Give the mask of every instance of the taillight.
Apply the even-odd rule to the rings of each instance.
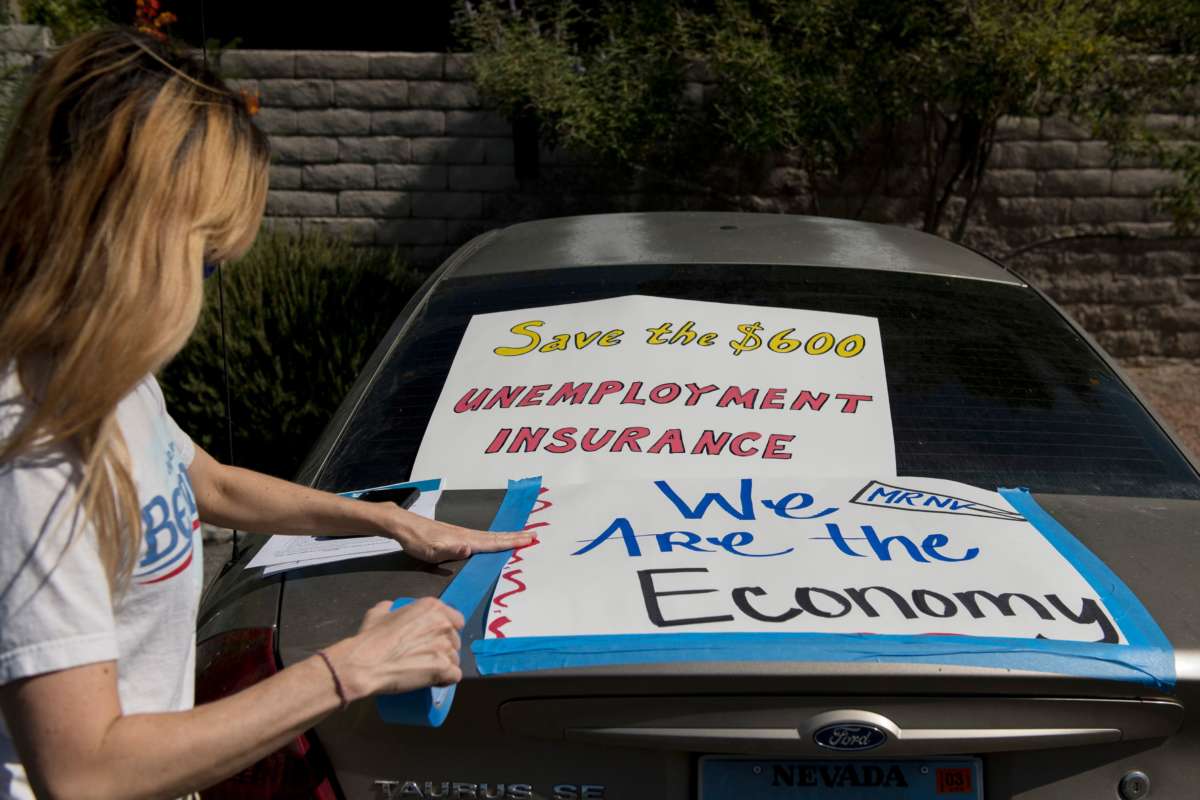
[[[337,800],[338,796],[328,762],[311,732],[302,735],[280,750],[202,793],[204,800],[259,800],[267,798],[291,798],[309,800]],[[235,630],[216,635],[198,644],[196,665],[197,671],[195,698],[197,704],[215,701],[243,689],[276,673],[279,668],[274,654],[273,631],[267,627]]]

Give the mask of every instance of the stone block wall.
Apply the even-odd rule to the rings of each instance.
[[[1089,139],[1087,132],[1063,120],[1016,120],[996,148],[987,191],[966,242],[1006,263],[1048,293],[1113,354],[1120,357],[1200,358],[1200,238],[1176,236],[1169,215],[1155,209],[1155,192],[1175,180],[1171,173],[1134,161],[1113,166],[1107,144]],[[1156,121],[1165,128],[1187,122],[1186,118],[1163,114]]]
[[[0,123],[7,125],[24,84],[37,60],[49,52],[53,42],[48,29],[40,26],[24,25],[0,26],[0,110]]]
[[[469,81],[463,57],[421,53],[229,51],[222,56],[219,68],[235,87],[259,94],[261,109],[256,120],[272,138],[271,190],[266,213],[270,227],[290,231],[320,231],[345,237],[357,243],[397,247],[416,265],[434,264],[463,242],[495,224],[497,198],[516,190],[511,123],[481,105],[478,92]]]

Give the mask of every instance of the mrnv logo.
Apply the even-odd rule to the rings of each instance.
[[[839,751],[864,751],[876,748],[884,744],[888,737],[886,732],[872,725],[857,723],[838,723],[822,727],[813,734],[814,741],[823,748]]]

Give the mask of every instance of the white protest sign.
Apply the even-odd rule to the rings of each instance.
[[[878,320],[864,316],[636,296],[613,299],[478,315],[469,322],[420,447],[411,475],[444,477],[460,488],[502,488],[508,479],[542,474],[560,484],[601,479],[661,476],[895,474],[895,454]]]
[[[604,481],[584,486],[548,486],[533,516],[539,542],[516,552],[502,574],[489,609],[487,638],[690,632],[752,632],[982,636],[1125,643],[1126,638],[1098,593],[1067,559],[997,493],[949,481],[922,478],[726,479]]]

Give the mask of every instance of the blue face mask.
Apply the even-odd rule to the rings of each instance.
[[[216,262],[205,262],[203,265],[203,278],[206,279],[210,278],[219,268],[220,264]]]

